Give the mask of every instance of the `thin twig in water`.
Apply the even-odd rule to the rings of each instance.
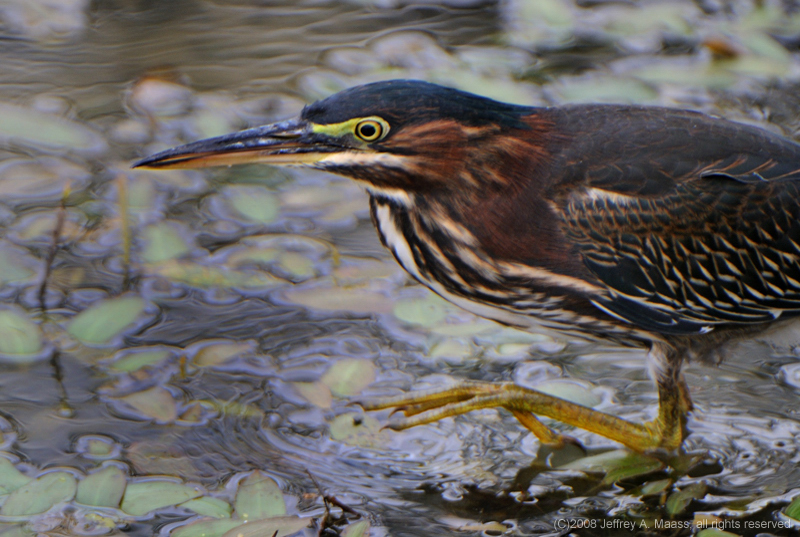
[[[55,258],[60,248],[60,243],[65,221],[66,213],[66,202],[71,190],[68,184],[64,190],[58,212],[57,211],[55,225],[52,234],[52,243],[44,264],[44,272],[39,289],[38,297],[41,311],[45,313],[47,309],[46,302],[46,296],[47,288],[53,265]]]
[[[321,536],[326,529],[333,529],[338,535],[339,531],[334,527],[349,524],[344,514],[337,519],[332,516],[329,503],[339,508],[345,513],[353,515],[356,518],[362,518],[361,514],[332,496],[325,494],[323,490],[318,482],[307,468],[306,472],[309,476],[317,489],[319,494],[323,501],[325,510],[325,515],[322,519],[319,528],[318,536]]]
[[[129,217],[128,182],[127,175],[120,173],[117,178],[118,196],[118,201],[120,217],[120,228],[122,244],[123,280],[122,290],[127,290],[130,284],[130,263],[131,241]]]
[[[51,355],[50,364],[53,371],[53,375],[59,390],[59,394],[60,404],[58,413],[63,417],[72,417],[74,414],[74,408],[69,404],[68,395],[63,380],[63,371],[60,360],[60,351],[56,351]]]

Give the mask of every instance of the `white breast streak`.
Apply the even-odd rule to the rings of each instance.
[[[604,296],[608,294],[607,290],[603,287],[589,283],[581,279],[554,273],[547,270],[528,265],[524,265],[517,263],[501,263],[500,267],[505,275],[521,278],[528,278],[539,283],[552,285],[574,290],[592,295],[597,295]]]
[[[379,203],[376,208],[376,219],[378,223],[380,233],[405,270],[421,281],[427,281],[421,274],[415,260],[408,243],[402,233],[398,228],[392,215],[390,207]]]
[[[377,187],[367,182],[356,180],[356,182],[364,186],[371,195],[375,196],[388,198],[397,203],[408,208],[412,208],[414,204],[410,195],[402,189]]]

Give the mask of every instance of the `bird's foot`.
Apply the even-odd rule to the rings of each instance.
[[[480,409],[502,407],[510,412],[544,444],[559,446],[569,443],[575,443],[574,439],[556,432],[541,422],[536,416],[543,416],[590,431],[620,443],[637,452],[661,450],[673,451],[681,446],[685,433],[685,413],[677,398],[666,401],[662,399],[658,417],[655,421],[645,424],[634,423],[569,401],[511,383],[495,383],[465,382],[447,390],[418,392],[373,401],[359,402],[366,411],[394,408],[396,412],[402,412],[404,417],[392,420],[388,427],[395,430],[402,430]]]

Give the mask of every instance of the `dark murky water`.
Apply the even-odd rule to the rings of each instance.
[[[667,471],[651,459],[630,459],[601,437],[570,430],[589,450],[546,451],[505,412],[485,411],[400,433],[380,430],[387,413],[366,414],[348,402],[355,396],[378,396],[465,379],[514,380],[635,420],[652,419],[656,398],[640,352],[591,346],[503,328],[460,311],[412,283],[381,246],[368,218],[366,195],[346,180],[322,174],[249,167],[193,172],[130,171],[131,160],[161,148],[293,115],[306,103],[357,83],[399,77],[426,79],[514,102],[544,105],[578,101],[632,102],[694,108],[795,136],[800,124],[800,15],[790,2],[560,2],[555,0],[488,2],[311,1],[303,2],[33,1],[0,4],[0,356],[0,450],[0,535],[234,535],[245,520],[255,535],[315,534],[325,512],[319,489],[363,515],[370,535],[565,535],[691,534],[690,522],[723,524],[732,535],[789,535],[796,531],[800,505],[790,504],[800,490],[800,371],[795,352],[800,332],[791,328],[737,348],[721,366],[694,364],[685,370],[695,403],[686,455]],[[352,515],[331,528],[353,537],[367,534]]]

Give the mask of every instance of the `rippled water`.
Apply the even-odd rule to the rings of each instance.
[[[366,194],[344,179],[317,173],[246,167],[195,172],[131,171],[132,160],[172,145],[290,116],[306,103],[361,82],[401,77],[422,78],[514,102],[545,105],[581,101],[630,102],[695,108],[795,136],[799,126],[800,18],[788,2],[652,2],[465,1],[410,3],[399,1],[216,2],[14,1],[0,5],[0,365],[0,502],[0,532],[4,535],[225,535],[220,526],[201,531],[186,522],[245,521],[245,498],[272,498],[251,509],[322,524],[323,492],[360,513],[371,524],[370,535],[566,535],[565,519],[579,535],[629,535],[628,521],[642,534],[675,535],[662,521],[725,520],[733,535],[791,535],[797,522],[782,512],[800,492],[798,331],[793,327],[735,348],[722,364],[692,364],[685,370],[695,404],[685,456],[660,469],[650,460],[597,463],[626,457],[610,441],[556,424],[588,449],[546,450],[508,414],[489,410],[398,433],[380,428],[390,419],[387,412],[366,414],[351,400],[449,384],[460,379],[506,380],[544,388],[632,420],[652,419],[657,398],[640,353],[505,329],[449,306],[412,282],[381,246],[369,219]],[[31,490],[44,507],[19,508],[20,490]],[[62,492],[38,493],[36,486],[56,477]],[[629,472],[607,482],[588,469]],[[102,490],[111,505],[92,499],[88,490]],[[337,530],[356,532],[353,516]]]

